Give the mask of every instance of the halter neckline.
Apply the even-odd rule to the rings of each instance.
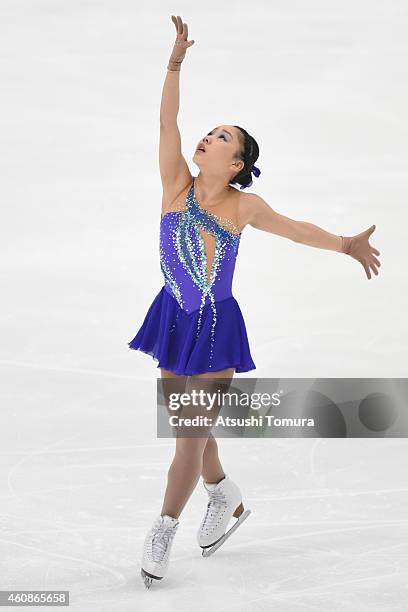
[[[196,196],[195,191],[195,178],[193,175],[192,179],[192,183],[189,192],[190,194],[192,191],[192,195],[195,202],[200,211],[202,211],[207,214],[224,230],[233,236],[237,238],[241,237],[242,231],[238,233],[230,231],[218,220],[223,219],[228,221],[235,227],[236,227],[234,223],[228,219],[219,216],[209,210],[202,207]]]

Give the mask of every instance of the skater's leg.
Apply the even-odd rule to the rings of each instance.
[[[166,515],[179,519],[181,512],[192,493],[200,476],[202,468],[202,459],[205,446],[208,438],[205,435],[203,438],[193,437],[177,437],[175,455],[168,471],[167,485],[161,512],[161,516]],[[177,375],[169,371],[162,368],[161,371],[164,399],[165,398],[168,414],[173,416],[174,412],[169,409],[169,397],[170,393],[181,393],[188,392],[187,385],[187,376]]]
[[[172,394],[183,394],[185,391],[186,384],[189,376],[183,375],[178,375],[168,370],[161,368],[161,389],[168,415],[173,417],[175,413],[174,410],[170,409],[170,398]]]
[[[226,476],[219,459],[218,445],[216,440],[212,433],[211,433],[208,439],[203,456],[203,467],[201,475],[204,481],[208,483],[218,483]],[[235,368],[229,368],[222,371],[222,377],[231,380],[235,372]],[[203,377],[213,376],[213,374],[204,373],[206,374],[196,376]],[[219,371],[218,375],[220,375]]]
[[[161,513],[161,515],[156,517],[152,525],[145,538],[143,548],[141,574],[145,585],[148,589],[154,580],[161,580],[166,574],[170,556],[173,540],[178,529],[179,525],[179,520],[170,514]],[[174,374],[173,372],[161,369],[162,384],[161,387],[167,410],[170,415],[169,404],[169,394],[175,392],[184,392],[185,384],[187,377]]]
[[[210,434],[203,456],[203,466],[202,473],[205,487],[209,495],[209,499],[204,517],[197,533],[197,540],[203,551],[203,556],[209,556],[222,545],[250,514],[250,510],[245,510],[242,501],[242,496],[238,486],[225,474],[219,461],[217,442],[214,436]],[[233,370],[224,371],[222,392],[227,392],[230,386]],[[227,530],[228,524],[232,517],[238,520]]]
[[[167,485],[164,498],[161,514],[166,514],[178,519],[182,511],[196,486],[201,474],[203,453],[207,440],[206,438],[200,438],[192,437],[190,438],[177,438],[175,455],[168,471]]]
[[[201,475],[204,481],[208,483],[217,483],[225,477],[225,473],[220,462],[218,452],[218,446],[215,438],[211,432],[206,444],[203,455],[203,462]]]
[[[168,480],[162,509],[162,513],[173,517],[178,518],[197,484],[203,469],[203,456],[211,431],[211,427],[201,427],[198,431],[197,427],[192,432],[184,433],[185,437],[177,437],[175,456],[168,472]],[[229,386],[231,375],[231,368],[206,375],[197,375],[189,377],[185,389],[186,393],[190,393],[195,389],[198,393],[201,389],[207,393],[225,392]],[[208,413],[205,406],[184,406],[182,414],[186,417],[201,414],[206,417]],[[222,406],[216,402],[210,416],[215,417]],[[219,377],[227,380],[219,381]]]

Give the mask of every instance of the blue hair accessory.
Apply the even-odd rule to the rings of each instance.
[[[251,173],[254,174],[255,177],[259,177],[259,176],[261,173],[260,169],[253,165],[251,169]],[[249,183],[240,187],[241,190],[250,187],[253,183],[252,179]]]
[[[251,170],[251,171],[256,177],[260,177],[259,176],[261,173],[260,169],[258,168],[254,165],[253,166]]]

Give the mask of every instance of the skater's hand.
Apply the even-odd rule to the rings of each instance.
[[[368,238],[373,233],[377,226],[373,225],[371,227],[357,235],[349,237],[341,236],[342,240],[342,252],[349,255],[361,263],[365,270],[368,279],[371,279],[370,267],[375,274],[378,275],[378,271],[376,266],[380,267],[381,265],[380,261],[374,255],[380,255],[380,252],[369,244]]]
[[[176,28],[176,40],[168,64],[167,69],[173,71],[180,71],[180,67],[186,53],[186,49],[194,44],[194,40],[188,41],[188,28],[187,23],[183,23],[180,16],[176,17],[172,15],[171,18]]]

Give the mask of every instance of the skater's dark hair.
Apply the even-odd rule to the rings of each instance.
[[[238,129],[240,145],[238,154],[239,158],[244,161],[244,167],[231,179],[229,184],[237,184],[241,185],[241,190],[252,185],[252,168],[259,155],[259,148],[255,139],[243,128],[239,126],[233,126]]]

